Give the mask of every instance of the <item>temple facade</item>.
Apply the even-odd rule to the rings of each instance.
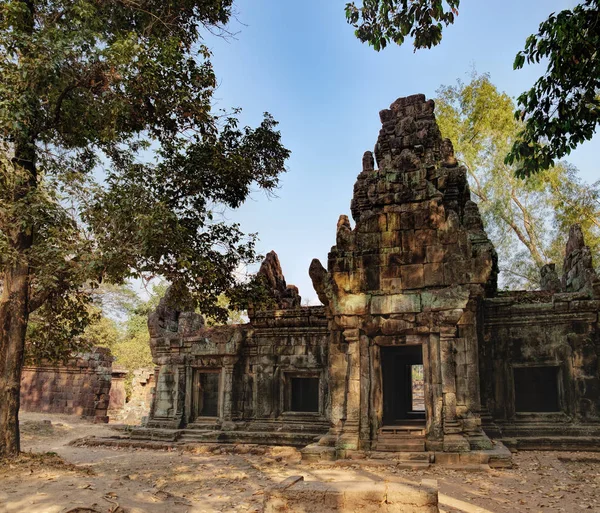
[[[497,291],[498,260],[469,191],[466,169],[455,158],[451,142],[442,138],[434,116],[434,102],[418,95],[399,99],[380,113],[382,125],[374,152],[365,152],[350,207],[355,226],[344,214],[338,221],[336,240],[325,267],[315,259],[308,270],[323,307],[301,307],[297,289],[286,284],[276,253],[269,253],[260,271],[272,290],[277,310],[249,312],[249,324],[208,328],[198,314],[180,311],[167,295],[148,319],[157,380],[148,424],[133,431],[132,437],[188,441],[215,441],[281,443],[303,446],[306,458],[332,458],[384,452],[406,453],[495,455],[505,445],[523,448],[600,448],[600,282],[592,266],[591,255],[576,225],[570,232],[561,280],[551,264],[541,270],[544,291]]]

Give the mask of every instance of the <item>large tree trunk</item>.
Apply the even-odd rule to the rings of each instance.
[[[0,298],[0,457],[14,458],[19,454],[20,448],[18,414],[20,403],[20,383],[24,357],[25,339],[29,314],[29,277],[28,250],[32,247],[34,239],[34,227],[27,222],[28,216],[12,218],[5,229],[13,251],[14,259],[7,264],[0,276],[2,291]],[[37,176],[35,164],[35,146],[32,140],[15,145],[15,154],[13,161],[15,176],[13,195],[13,202],[21,204],[19,210],[27,212],[29,208],[29,195],[37,186]]]
[[[12,134],[14,142],[14,188],[11,192],[13,203],[23,215],[16,214],[3,228],[13,251],[10,260],[0,274],[1,285],[0,306],[0,458],[6,457],[11,458],[18,456],[20,448],[18,413],[20,404],[20,383],[24,357],[25,339],[29,314],[29,273],[28,252],[34,243],[34,228],[31,224],[29,206],[30,193],[37,187],[37,180],[35,138],[35,125],[38,101],[32,93],[25,96],[27,108],[23,113],[23,129]],[[30,36],[35,30],[34,16],[35,8],[33,0],[20,0],[24,7],[16,19],[14,28],[17,34],[22,33]],[[25,62],[31,57],[26,36],[20,52],[20,60]]]
[[[20,450],[18,413],[20,401],[20,382],[24,356],[24,347],[28,316],[28,300],[29,290],[28,277],[29,271],[27,263],[18,262],[5,271],[2,296],[0,298],[0,457],[16,457]]]

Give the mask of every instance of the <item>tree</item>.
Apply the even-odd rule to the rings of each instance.
[[[519,96],[515,116],[525,123],[506,155],[507,164],[516,166],[515,171],[521,178],[548,169],[584,141],[591,139],[600,119],[600,0],[584,0],[574,8],[551,14],[539,27],[538,32],[527,38],[524,50],[517,54],[513,67],[519,70],[526,63],[539,63],[544,60],[548,61],[547,69],[530,90]],[[401,45],[407,36],[413,36],[415,50],[435,46],[441,42],[443,27],[453,24],[458,14],[460,0],[364,0],[359,8],[353,3],[346,4],[346,16],[349,23],[355,27],[356,36],[363,42],[369,42],[378,52],[392,42]]]
[[[355,34],[363,42],[368,42],[377,51],[383,49],[391,42],[402,45],[407,37],[412,37],[415,50],[434,47],[441,42],[443,24],[447,26],[453,23],[458,14],[459,0],[364,0],[361,7],[357,7],[354,2],[346,4],[346,17],[348,22],[355,27]]]
[[[234,112],[214,113],[210,107],[216,82],[208,49],[202,42],[202,30],[220,30],[230,18],[232,0],[76,0],[5,0],[0,6],[0,199],[0,457],[15,457],[19,450],[18,413],[20,379],[29,315],[62,310],[60,305],[77,296],[86,303],[86,292],[104,282],[120,283],[131,277],[163,276],[181,293],[188,288],[195,304],[219,318],[227,312],[216,304],[218,296],[235,285],[234,270],[242,263],[255,261],[255,235],[245,236],[236,224],[228,224],[215,213],[223,206],[235,208],[245,200],[253,183],[268,191],[276,187],[289,152],[282,144],[275,120],[267,113],[257,128],[240,128]],[[82,315],[82,308],[72,308],[71,321]],[[69,327],[81,333],[87,320]]]
[[[443,86],[437,91],[436,107],[437,119],[443,135],[453,141],[457,155],[468,170],[471,191],[479,205],[486,228],[498,251],[503,286],[533,288],[539,286],[539,268],[550,261],[562,265],[565,238],[572,223],[581,223],[593,252],[600,255],[600,202],[600,181],[590,186],[581,182],[574,167],[562,162],[546,172],[525,181],[515,176],[515,168],[505,164],[504,156],[522,129],[522,123],[513,116],[514,104],[509,96],[498,91],[487,75],[473,74],[469,83],[458,82],[456,86]]]
[[[547,20],[540,24],[538,31],[527,39],[524,50],[517,55],[514,64],[514,69],[521,69],[525,63],[538,63],[545,59],[549,60],[547,69],[530,90],[519,96],[516,116],[524,120],[525,124],[507,157],[507,164],[518,163],[517,175],[526,176],[551,168],[557,160],[566,156],[581,143],[592,138],[600,119],[600,0],[585,0],[572,9],[551,14]]]
[[[227,318],[224,322],[223,319],[217,319],[209,316],[205,316],[205,322],[207,326],[217,326],[225,324],[230,325],[247,323],[247,312],[244,310],[237,309],[233,307],[231,298],[224,294],[218,298],[218,305],[227,310]]]
[[[107,318],[102,315],[101,309],[93,305],[88,294],[81,290],[75,290],[68,294],[58,295],[52,301],[48,301],[30,314],[27,328],[25,344],[25,360],[34,364],[46,361],[59,363],[68,359],[73,353],[86,351],[94,345],[108,345],[112,334],[113,340],[116,333],[110,333],[111,324]]]

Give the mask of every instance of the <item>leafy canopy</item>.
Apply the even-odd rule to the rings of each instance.
[[[544,173],[531,177],[527,182],[515,176],[515,167],[505,164],[504,157],[523,127],[522,122],[513,116],[515,105],[510,97],[496,88],[487,75],[473,73],[468,83],[459,82],[453,86],[442,86],[437,92],[436,115],[442,134],[452,140],[458,157],[468,169],[471,192],[478,203],[488,233],[498,250],[502,286],[514,288],[535,288],[539,286],[539,268],[548,262],[555,262],[561,269],[565,240],[571,224],[578,223],[583,227],[586,240],[594,253],[600,258],[600,182],[590,185],[583,183],[574,167],[562,162]]]
[[[525,63],[539,63],[547,59],[547,69],[530,90],[519,96],[516,116],[524,120],[525,124],[507,157],[507,164],[518,163],[517,175],[526,176],[551,168],[556,160],[566,156],[581,143],[592,138],[600,120],[600,0],[586,0],[571,10],[551,14],[547,20],[540,24],[538,32],[528,37],[523,51],[518,53],[514,62],[514,69],[521,69]]]
[[[86,325],[86,292],[104,281],[120,283],[129,278],[163,276],[179,290],[190,289],[202,311],[223,319],[228,311],[216,303],[219,296],[236,285],[234,271],[243,263],[254,262],[256,234],[248,236],[218,213],[240,205],[255,185],[267,191],[275,188],[290,152],[282,145],[276,122],[268,113],[256,128],[241,127],[236,117],[239,111],[213,112],[212,101],[216,80],[210,60],[211,55],[200,34],[206,29],[222,29],[231,15],[232,0],[7,0],[0,5],[0,149],[2,154],[0,188],[0,273],[6,273],[16,261],[29,263],[30,312],[38,311],[37,330],[49,326],[46,320],[71,310],[60,338],[65,340]]]
[[[354,2],[346,4],[346,17],[348,22],[355,27],[355,34],[363,42],[368,42],[377,51],[383,49],[391,42],[402,45],[407,37],[412,37],[415,50],[435,46],[441,42],[443,26],[452,24],[458,14],[459,0],[363,0],[362,5],[358,8]]]
[[[527,38],[524,50],[517,54],[513,68],[520,69],[527,63],[547,63],[547,69],[530,90],[519,96],[515,116],[524,123],[506,154],[506,165],[514,165],[516,174],[522,178],[548,169],[581,143],[592,138],[600,119],[600,4],[600,0],[583,0],[573,8],[552,14],[539,25],[538,32]],[[458,14],[460,0],[363,0],[359,7],[350,2],[346,6],[347,21],[354,27],[357,38],[370,44],[378,51],[384,48],[390,43],[403,44],[408,36],[412,37],[415,50],[435,46],[441,42],[443,27],[453,24]]]

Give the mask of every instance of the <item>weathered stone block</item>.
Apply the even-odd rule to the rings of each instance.
[[[342,272],[333,272],[332,275],[333,280],[339,289],[349,293],[352,289],[352,284],[350,278],[350,273]]]
[[[372,315],[383,315],[395,313],[417,313],[421,311],[421,299],[419,294],[389,294],[391,295],[379,296],[373,296],[371,299],[371,306],[370,311]]]
[[[358,223],[357,221],[356,229],[359,233],[372,232],[376,232],[380,231],[380,224],[379,215],[375,214],[367,217],[362,217]]]
[[[370,291],[376,291],[380,289],[380,266],[370,266],[365,268],[365,279],[366,289]]]
[[[367,312],[369,299],[369,295],[362,293],[356,294],[349,294],[341,296],[338,299],[337,305],[335,305],[337,311],[346,315],[363,315]]]
[[[421,264],[415,264],[411,265],[406,265],[402,266],[401,271],[401,277],[404,289],[408,290],[411,289],[418,289],[424,287],[424,266]]]
[[[381,289],[393,293],[397,293],[403,290],[402,284],[402,280],[399,278],[381,278],[380,283]]]
[[[468,278],[467,273],[470,266],[468,261],[461,259],[456,258],[444,263],[444,276],[446,285],[459,284],[463,284],[468,282]]]
[[[350,258],[340,257],[335,258],[329,261],[329,267],[332,272],[350,272],[353,266],[352,267],[353,262]]]
[[[423,311],[438,311],[445,310],[464,309],[468,302],[470,295],[468,287],[452,286],[443,289],[431,291],[424,291],[421,296]]]
[[[423,269],[424,277],[424,287],[437,286],[444,286],[444,269],[442,263],[429,263],[424,265]]]
[[[401,271],[402,265],[391,264],[381,268],[381,276],[383,279],[396,278],[401,278]]]
[[[381,246],[384,247],[398,247],[398,248],[402,246],[402,239],[401,232],[397,231],[382,231]]]
[[[350,329],[359,328],[361,319],[359,316],[345,315],[338,315],[334,317],[336,325],[343,329]]]
[[[330,513],[342,511],[350,513],[368,513],[372,512],[391,513],[433,513],[438,511],[438,500],[437,483],[433,481],[424,481],[419,485],[394,482],[372,481],[336,481],[332,482],[304,481],[302,476],[295,476],[265,490],[264,513],[272,513],[290,511],[297,513],[311,513],[317,510],[321,513]]]
[[[436,263],[443,262],[445,258],[447,246],[441,244],[437,244],[426,247],[426,262],[431,263]]]
[[[381,333],[384,335],[392,335],[401,333],[414,327],[414,322],[408,322],[404,320],[398,319],[381,319],[380,324]]]
[[[403,229],[401,218],[402,218],[402,214],[399,212],[389,212],[386,214],[387,218],[387,231],[398,231]],[[412,228],[412,226],[409,227]]]
[[[434,245],[438,243],[437,232],[436,230],[428,229],[417,229],[414,234],[415,238],[415,244],[419,246],[429,246]]]

